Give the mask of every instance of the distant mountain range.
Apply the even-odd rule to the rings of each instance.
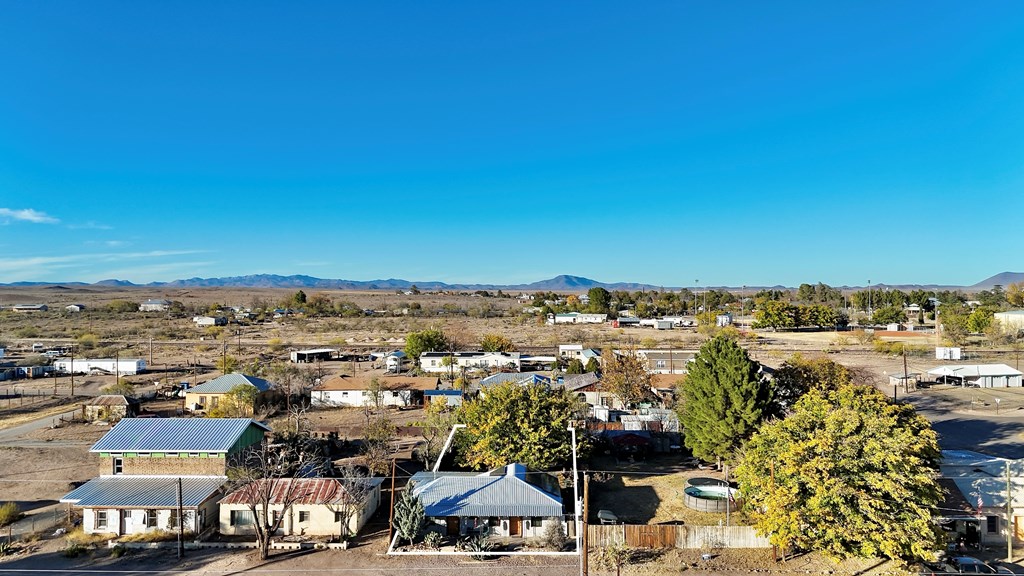
[[[323,289],[350,290],[406,290],[415,285],[419,290],[481,290],[581,292],[594,287],[600,287],[610,290],[655,290],[663,288],[674,289],[679,287],[659,286],[649,284],[624,282],[606,283],[579,276],[563,275],[527,284],[502,285],[498,284],[451,284],[435,281],[410,281],[399,279],[360,281],[336,279],[324,279],[303,275],[291,275],[257,274],[253,275],[212,278],[194,278],[144,284],[137,284],[123,280],[111,279],[99,281],[90,285],[100,287],[130,287],[171,288],[212,287]],[[961,289],[976,290],[989,289],[997,285],[1007,286],[1012,283],[1024,282],[1024,272],[1003,272],[970,286],[908,285],[874,284],[875,288],[922,289]],[[91,284],[81,282],[13,282],[1,286],[47,286],[56,288],[72,286],[81,287]],[[788,287],[777,286],[747,286],[747,290],[758,290],[763,288],[784,289]],[[863,288],[858,286],[836,286],[845,289]],[[702,288],[720,288],[715,286],[705,286]]]

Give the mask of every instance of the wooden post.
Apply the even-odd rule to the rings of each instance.
[[[1006,562],[1013,562],[1013,543],[1014,529],[1012,513],[1012,494],[1011,487],[1010,464],[1009,460],[1005,461],[1006,485],[1006,531],[1007,551]]]
[[[589,572],[589,541],[588,528],[589,524],[588,519],[589,489],[589,475],[584,473],[583,505],[582,540],[581,560],[582,564],[583,575],[588,576]]]
[[[396,460],[397,459],[393,459],[391,486],[391,500],[389,516],[389,531],[388,546],[390,547],[394,537],[393,533],[394,529],[393,525],[394,513],[395,491]]]
[[[183,529],[183,512],[182,481],[181,477],[177,477],[177,506],[178,524],[177,547],[177,558],[181,559],[184,554]]]

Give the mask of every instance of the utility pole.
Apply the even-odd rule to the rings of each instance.
[[[582,537],[583,543],[581,553],[581,557],[583,576],[588,576],[589,572],[589,558],[588,515],[589,493],[589,475],[585,473],[584,478],[583,503],[583,516]]]
[[[181,559],[184,554],[183,529],[184,520],[183,515],[182,479],[178,476],[177,481],[177,489],[176,493],[178,525],[177,544],[177,558]]]
[[[1013,562],[1013,535],[1014,529],[1012,513],[1012,495],[1010,469],[1010,460],[1005,460],[1006,484],[1006,523],[1007,553],[1006,562]]]
[[[903,378],[904,390],[905,394],[908,393],[908,382],[909,378],[907,360],[906,349],[906,345],[904,342],[902,351],[903,361]]]
[[[153,339],[151,336],[149,339],[149,365],[151,368],[154,364],[153,359]]]
[[[393,541],[394,521],[395,482],[396,468],[396,459],[393,459],[391,486],[391,500],[389,516],[389,529],[388,546],[390,547]]]

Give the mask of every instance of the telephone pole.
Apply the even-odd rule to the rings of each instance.
[[[176,499],[177,503],[178,531],[177,538],[177,558],[181,559],[184,554],[183,529],[184,522],[183,515],[182,479],[178,476],[177,481]]]

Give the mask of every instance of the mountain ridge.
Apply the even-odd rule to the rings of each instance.
[[[165,282],[154,282],[138,284],[126,280],[106,279],[91,283],[74,281],[68,282],[22,282],[0,283],[0,286],[19,287],[66,286],[83,287],[89,286],[135,288],[210,288],[225,287],[248,288],[277,288],[355,290],[407,290],[415,286],[421,290],[505,290],[534,292],[539,291],[585,291],[598,286],[610,290],[654,290],[665,289],[678,290],[681,286],[662,286],[644,283],[628,282],[603,282],[580,276],[562,274],[551,278],[523,284],[496,284],[448,283],[437,281],[411,281],[394,278],[361,281],[340,279],[325,279],[307,275],[282,275],[265,273],[239,276],[202,278],[196,277]],[[919,289],[960,289],[977,290],[990,289],[997,285],[1005,286],[1017,282],[1024,282],[1024,272],[1001,272],[970,286],[927,284],[889,284],[881,283],[870,285],[874,289],[894,288],[906,290]],[[764,286],[744,286],[747,291],[766,289],[795,289],[784,285]],[[701,286],[700,289],[739,289],[734,286]],[[843,290],[865,289],[866,286],[833,286]]]

